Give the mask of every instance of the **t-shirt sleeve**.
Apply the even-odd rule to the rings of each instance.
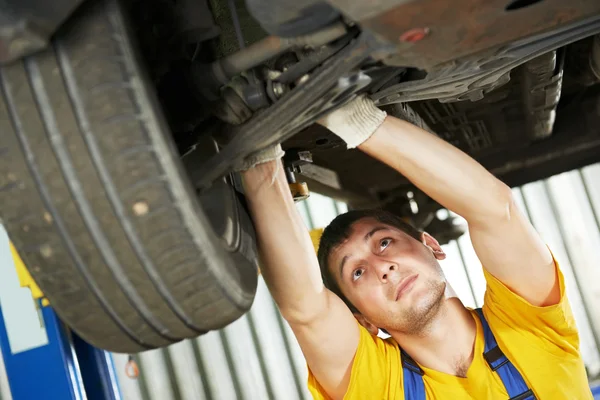
[[[371,334],[359,323],[360,333],[359,344],[353,361],[350,382],[344,400],[385,399],[395,399],[401,389],[400,356],[397,345],[391,341],[385,340]],[[309,390],[315,400],[329,400],[330,398],[311,372],[309,367],[308,386]]]
[[[496,318],[500,320],[508,327],[518,328],[524,334],[534,335],[543,340],[550,345],[558,347],[563,351],[576,352],[579,345],[578,333],[574,317],[566,295],[564,277],[558,263],[554,258],[555,269],[560,289],[560,299],[558,303],[550,306],[541,307],[533,305],[519,295],[513,292],[505,285],[484,268],[484,273],[487,284],[483,309],[485,314],[490,313]]]

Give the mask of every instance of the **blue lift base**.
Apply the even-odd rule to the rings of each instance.
[[[51,307],[43,307],[39,304],[48,339],[48,344],[14,354],[12,354],[3,314],[0,319],[0,344],[13,400],[35,400],[40,399],[55,400],[122,400],[118,385],[111,355],[88,344],[69,330],[58,318]]]

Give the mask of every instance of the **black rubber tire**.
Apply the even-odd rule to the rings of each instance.
[[[94,346],[116,352],[131,353],[164,346],[225,326],[245,313],[253,303],[257,282],[257,260],[253,227],[230,186],[223,183],[204,196],[219,211],[209,221],[182,166],[154,95],[141,70],[122,10],[116,0],[95,0],[85,3],[56,35],[50,49],[0,69],[0,217],[12,240],[36,281],[60,317],[79,335]],[[228,232],[223,238],[217,231]]]

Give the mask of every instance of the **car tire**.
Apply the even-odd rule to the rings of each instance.
[[[11,239],[35,280],[63,321],[85,340],[95,346],[109,351],[131,353],[164,346],[225,326],[243,315],[252,306],[257,284],[257,257],[253,226],[231,185],[222,180],[200,197],[191,185],[171,138],[152,88],[143,73],[123,11],[117,0],[94,0],[85,3],[55,35],[48,49],[0,69],[0,217]]]

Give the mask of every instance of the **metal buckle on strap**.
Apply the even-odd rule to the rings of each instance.
[[[534,394],[531,389],[530,389],[525,392],[518,395],[509,399],[510,400],[536,400],[536,398]]]
[[[496,345],[495,347],[484,353],[483,355],[488,364],[493,371],[495,371],[510,361],[508,359],[504,354],[501,349]]]

